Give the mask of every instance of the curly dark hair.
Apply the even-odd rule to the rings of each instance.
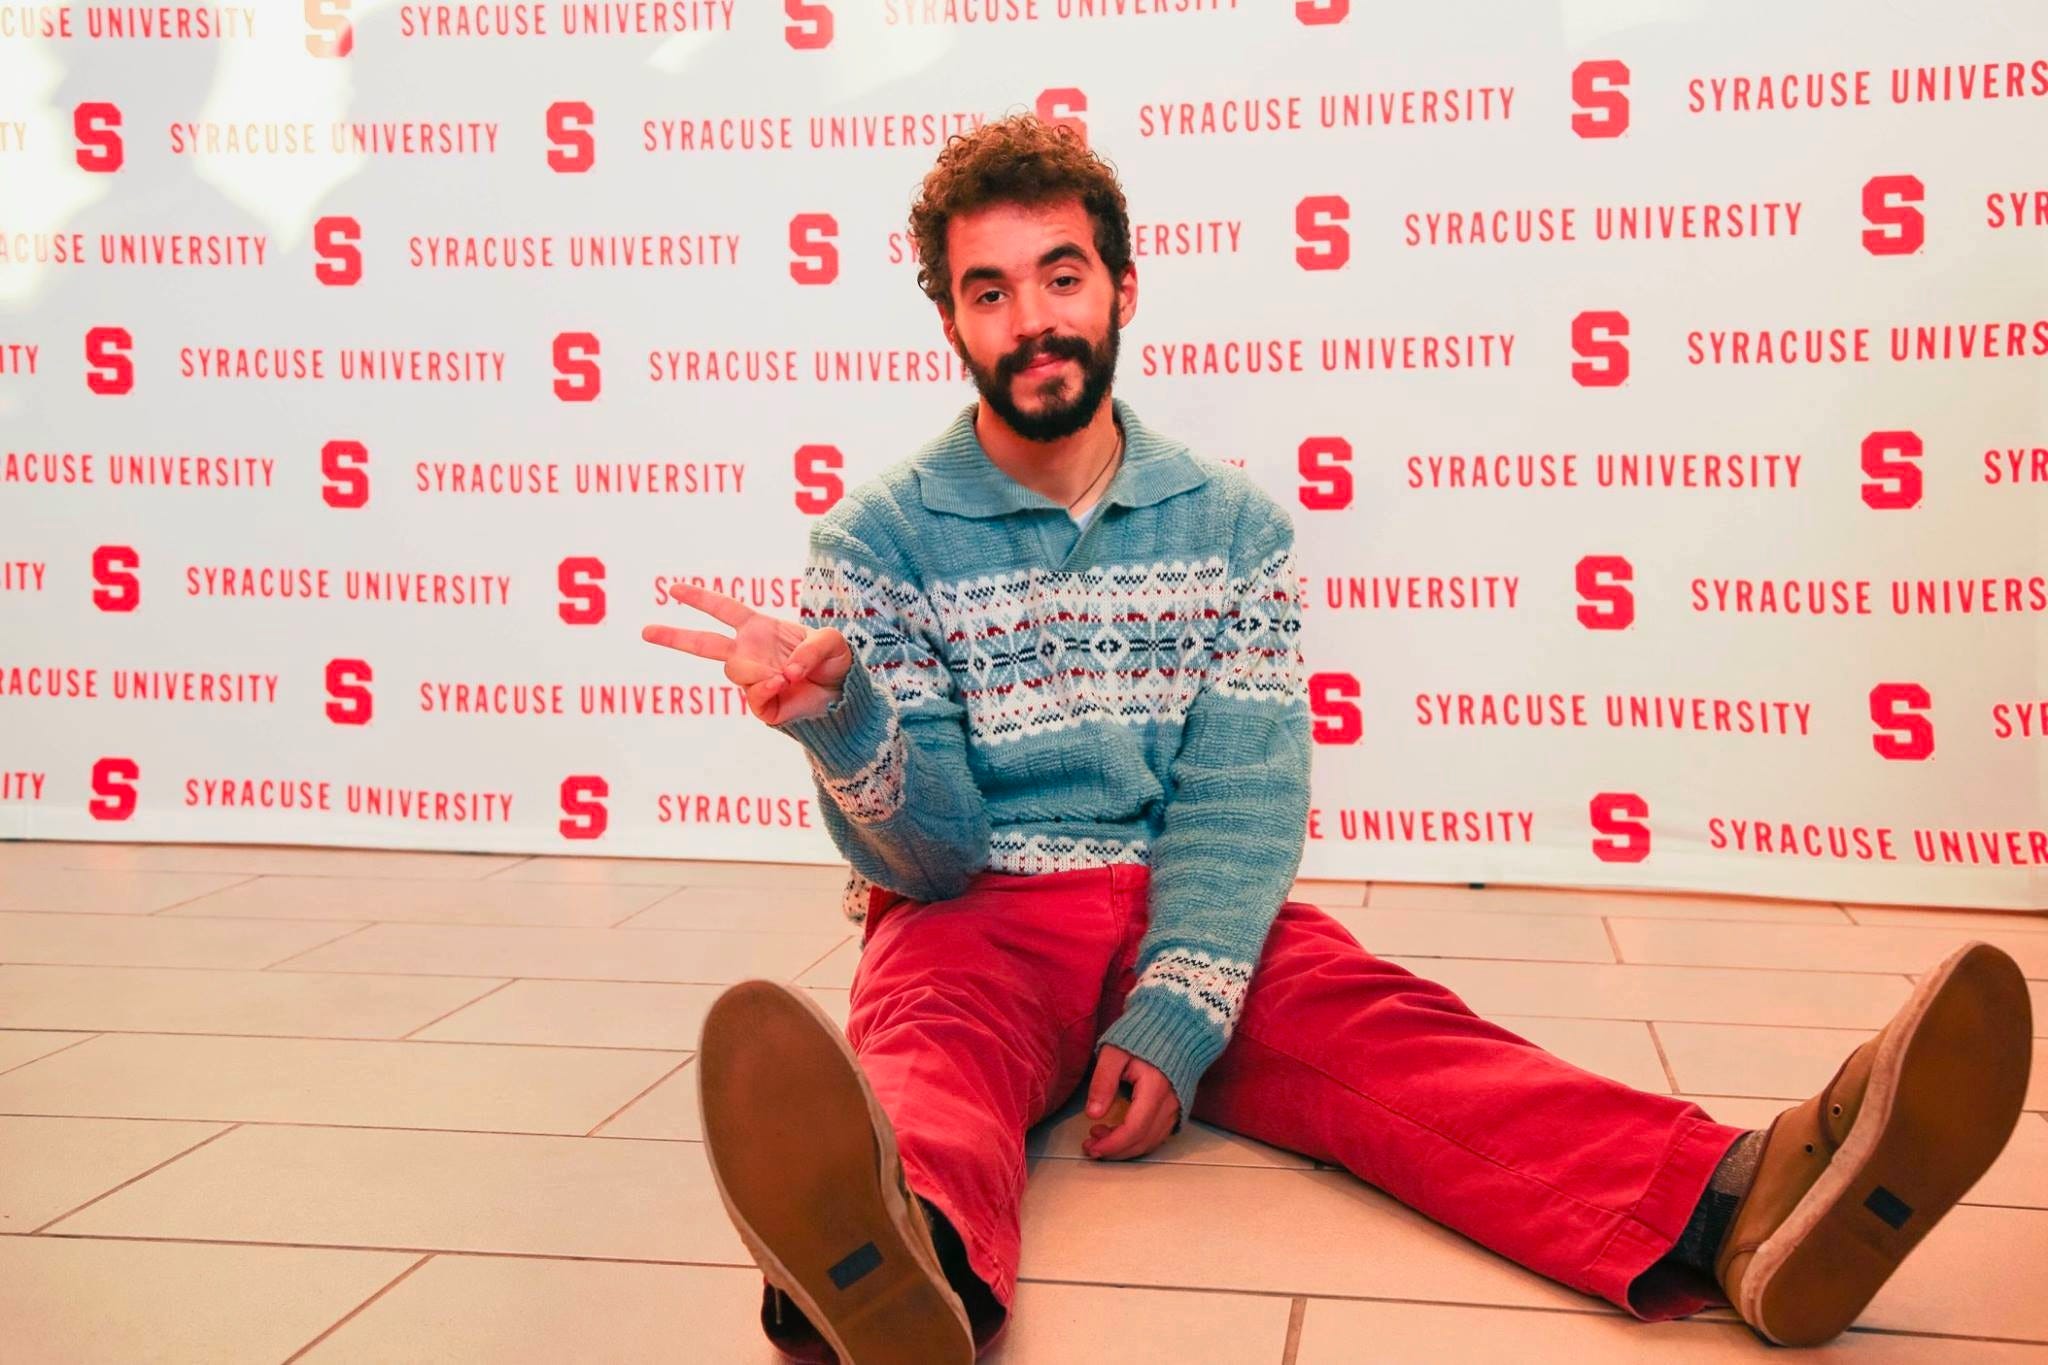
[[[1037,205],[1078,196],[1094,223],[1096,252],[1117,282],[1131,262],[1131,236],[1125,197],[1113,166],[1091,150],[1073,129],[1029,114],[1016,114],[949,137],[934,166],[922,182],[909,220],[920,263],[916,282],[927,297],[950,311],[952,302],[946,231],[952,216],[996,204]]]

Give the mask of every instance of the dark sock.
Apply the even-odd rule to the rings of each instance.
[[[1714,1273],[1714,1264],[1738,1205],[1753,1180],[1764,1137],[1763,1131],[1752,1130],[1736,1141],[1722,1159],[1668,1258],[1697,1270],[1711,1278]]]
[[[991,1289],[973,1272],[961,1236],[945,1216],[933,1203],[917,1195],[918,1202],[926,1213],[934,1244],[950,1285],[961,1298],[972,1320],[979,1322],[984,1314],[991,1310],[1001,1312]]]
[[[961,1298],[972,1322],[979,1325],[993,1316],[999,1318],[1002,1311],[990,1288],[972,1272],[962,1239],[948,1219],[934,1204],[920,1196],[915,1196],[925,1215],[948,1283]],[[764,1309],[764,1326],[771,1324],[782,1334],[815,1335],[815,1329],[795,1303],[783,1291],[770,1287]]]

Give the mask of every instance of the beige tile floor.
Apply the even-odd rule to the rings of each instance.
[[[797,980],[842,1022],[858,944],[837,915],[838,870],[793,866],[262,848],[0,843],[0,1360],[68,1365],[114,1362],[772,1362],[755,1322],[760,1281],[721,1210],[703,1158],[690,1066],[705,1011],[724,983],[755,973]],[[1723,1310],[1651,1327],[1510,1264],[1335,1170],[1198,1123],[1144,1162],[1102,1166],[1079,1158],[1083,1124],[1070,1105],[1031,1134],[1025,1260],[1015,1328],[991,1359],[1006,1365],[1105,1360],[1326,1365],[1356,1361],[1766,1360],[1768,1349]],[[1449,986],[1476,1009],[1591,1071],[1694,1100],[1725,1122],[1757,1126],[1825,1081],[1843,1054],[1890,1018],[1918,974],[1972,936],[2001,943],[2036,981],[2036,1035],[2048,1037],[2048,916],[1692,896],[1305,881],[1295,895],[1327,908],[1376,952]],[[1826,1357],[1871,1362],[2048,1360],[2048,1072],[2037,1066],[2022,1126],[2000,1162]]]

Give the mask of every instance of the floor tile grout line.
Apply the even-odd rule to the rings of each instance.
[[[1614,965],[1627,965],[1627,960],[1624,955],[1613,925],[1612,918],[1604,915],[1599,918],[1613,957]]]
[[[238,1246],[263,1248],[358,1251],[456,1257],[756,1271],[751,1260],[716,1261],[486,1250],[446,1247],[394,1247],[359,1244],[318,1243],[114,1234],[44,1233],[37,1240],[115,1241],[194,1246]],[[1334,1293],[1302,1294],[1298,1291],[1197,1285],[1164,1285],[1020,1275],[1018,1283],[1093,1288],[1132,1288],[1191,1294],[1406,1305],[1436,1308],[1474,1308],[1580,1317],[1626,1318],[1620,1310],[1606,1306],[1574,1307]],[[1938,1340],[1965,1340],[2024,1345],[2042,1345],[2040,1339],[1964,1335],[1851,1326],[1852,1333]],[[1745,1325],[1730,1315],[1701,1320],[1737,1329]],[[0,1237],[27,1237],[8,1232]]]
[[[1812,975],[1842,978],[1912,978],[1912,973],[1894,968],[1847,969],[1818,966],[1784,966],[1688,961],[1647,962],[1489,956],[1378,949],[1367,948],[1384,958],[1436,962],[1491,962],[1505,965],[1579,967],[1646,967],[1688,970]],[[398,921],[367,921],[335,939],[316,945],[262,968],[126,962],[38,962],[10,959],[0,965],[93,967],[204,971],[268,971],[359,932]],[[645,929],[626,931],[635,934],[671,933],[692,935],[722,932],[771,941],[794,939],[824,930],[717,930]],[[597,926],[473,925],[423,921],[427,927],[584,932],[609,935],[613,930]],[[338,974],[437,977],[500,977],[505,972],[400,972],[330,967],[313,970]],[[546,977],[520,974],[531,980],[615,980],[607,977]],[[731,982],[654,981],[649,984],[729,984]],[[141,920],[154,916],[99,916],[91,918]],[[2048,983],[2048,969],[2039,976],[2026,976],[2029,982]],[[269,919],[273,923],[314,923],[322,921]],[[828,952],[802,969],[811,970],[832,954]],[[842,949],[853,935],[844,935],[831,951]],[[214,917],[172,917],[168,923]],[[53,917],[64,912],[18,912]]]
[[[232,1246],[300,1250],[316,1250],[418,1255],[426,1257],[457,1256],[483,1258],[750,1270],[758,1273],[758,1267],[751,1259],[723,1261],[492,1250],[456,1247],[388,1246],[350,1243],[274,1241],[240,1238],[217,1238],[111,1233],[56,1232],[37,1235],[35,1240],[110,1241],[189,1246]],[[0,1238],[28,1238],[26,1233],[0,1233]]]
[[[848,942],[856,941],[858,934],[848,934],[826,952],[794,974],[788,981],[799,986],[811,984],[802,981],[803,975],[809,971],[815,969],[845,947]]]
[[[1771,966],[1749,963],[1735,964],[1716,962],[1654,961],[1628,961],[1619,963],[1590,963],[1576,964],[1565,962],[1558,965],[1590,965],[1595,966],[1668,967],[1709,970],[1806,974],[1845,977],[1884,977],[1910,975],[1895,968],[1874,968],[1856,969],[1807,966]],[[1385,955],[1436,961],[1456,961],[1471,960],[1513,962],[1543,962],[1539,959],[1486,958],[1455,957],[1447,955],[1400,951]],[[2048,981],[2048,972],[2039,977],[2026,977],[2032,981]],[[1927,970],[1933,970],[1939,961],[1928,964]]]
[[[251,883],[261,878],[251,874],[231,882],[226,887],[220,887],[148,912],[148,917],[163,915],[169,911]],[[224,876],[238,876],[241,874],[216,874]]]
[[[1576,910],[1572,911],[1532,909],[1519,907],[1464,910],[1435,910],[1339,905],[1319,906],[1328,913],[1365,911],[1377,915],[1433,916],[1443,914],[1468,914],[1507,918],[1584,921],[1615,916],[1616,912]],[[1903,924],[1880,926],[1860,926],[1848,921],[1829,920],[1818,924],[1799,919],[1698,915],[1646,915],[1622,912],[1618,917],[1654,924],[1699,924],[1839,928],[1872,927],[1905,928],[1940,928],[1940,925]],[[2048,926],[2038,929],[2013,925],[2016,932],[2048,933]]]
[[[594,976],[546,976],[520,972],[488,971],[460,972],[445,971],[433,972],[333,967],[309,969],[285,967],[279,973],[284,976],[315,975],[394,977],[422,980],[492,980],[509,977],[525,981],[582,984],[662,985],[685,986],[728,986],[743,978],[732,976],[718,978],[625,978]],[[0,967],[51,967],[122,970],[205,972],[260,975],[278,968],[270,967],[165,966],[160,964],[72,962],[23,962],[18,959],[0,962]],[[847,986],[820,986],[798,982],[807,989],[848,990]]]
[[[195,1117],[191,1116],[27,1113],[0,1111],[0,1118],[29,1118],[125,1122],[219,1123],[241,1127],[306,1129],[324,1132],[353,1132],[462,1135],[470,1136],[535,1138],[580,1141],[591,1140],[591,1135],[575,1131],[547,1132],[528,1130],[423,1127],[386,1124],[348,1124],[286,1119],[232,1119],[215,1116]],[[701,1139],[650,1138],[606,1135],[596,1140],[626,1142],[700,1143]]]
[[[1653,1019],[1643,1021],[1654,1025],[1707,1028],[1733,1028],[1778,1029],[1824,1032],[1858,1033],[1873,1035],[1882,1029],[1882,1023],[1865,1026],[1835,1025],[1807,1025],[1745,1022],[1741,1021],[1711,1021]]]
[[[422,876],[403,873],[267,871],[238,867],[124,867],[103,865],[25,864],[19,869],[92,873],[110,876],[178,875],[240,877],[247,879],[324,880],[425,883],[473,886],[495,881],[525,863],[540,861],[541,856],[528,856],[520,863],[483,876]],[[587,878],[503,879],[517,884],[575,886],[607,885],[670,889],[755,890],[788,888],[766,875],[757,883],[678,881],[622,881],[600,877]],[[838,891],[840,878],[820,879],[817,889],[827,895]],[[792,869],[818,868],[817,864],[789,864]],[[371,853],[398,852],[404,850],[354,850]],[[6,866],[6,860],[0,857],[0,867]]]
[[[292,1365],[329,1338],[434,1259],[436,1254],[431,1252],[422,1255],[391,1280],[287,1358],[282,1365]]]
[[[131,1036],[208,1037],[310,1041],[449,1043],[468,1045],[655,1052],[696,1051],[695,1045],[681,1046],[664,1043],[583,1043],[513,1039],[422,1039],[411,1036],[323,1033],[309,1034],[170,1027],[117,1028],[49,1022],[0,1026],[0,1037],[10,1032],[86,1033]],[[1495,1010],[1475,1011],[1487,1020],[1544,1021],[1625,1024],[1631,1023],[1690,1028],[1740,1028],[1794,1031],[1874,1034],[1882,1028],[1883,1021],[1867,1024],[1803,1024],[1787,1022],[1713,1019],[1660,1019],[1607,1015],[1543,1015],[1519,1009]],[[513,983],[596,985],[674,986],[716,988],[728,983],[704,982],[625,982],[606,979],[508,977],[497,989]],[[801,985],[805,991],[849,992],[849,987]],[[435,980],[491,980],[487,977],[431,977]],[[2048,1037],[2037,1035],[2037,1040],[2048,1045]]]
[[[0,1120],[18,1118],[81,1122],[140,1123],[231,1123],[239,1127],[312,1129],[318,1131],[419,1133],[524,1137],[588,1141],[657,1143],[700,1147],[705,1143],[702,1137],[660,1137],[637,1134],[585,1133],[547,1133],[519,1130],[425,1128],[384,1125],[330,1124],[299,1120],[241,1120],[58,1114],[0,1113]],[[1198,1161],[1157,1157],[1142,1163],[1150,1166],[1195,1167],[1314,1175],[1319,1170],[1341,1174],[1343,1168],[1280,1164],[1269,1161]],[[1101,1164],[1083,1156],[1039,1151],[1027,1153],[1028,1161]],[[696,1058],[692,1052],[663,1079],[671,1077]],[[604,1122],[612,1123],[626,1111],[622,1110]]]
[[[357,925],[345,932],[333,938],[288,955],[284,958],[266,965],[258,970],[267,971],[280,967],[297,958],[339,942],[353,935],[374,927],[372,922],[366,922]]]
[[[1644,1021],[1668,1084],[1671,1094],[1687,1093],[1682,1091],[1661,1039],[1656,1022]]]
[[[30,1235],[43,1235],[49,1229],[181,1160],[187,1156],[235,1131],[241,1125],[230,1122],[219,1131],[177,1152],[147,1169],[31,1230]]]
[[[67,918],[136,922],[147,920],[181,924],[219,922],[289,924],[357,924],[368,927],[385,924],[423,925],[433,927],[551,931],[567,930],[602,933],[619,928],[620,924],[567,923],[551,924],[479,922],[455,919],[345,918],[329,915],[296,916],[247,914],[174,915],[157,913],[66,910],[24,911],[0,910],[0,914],[34,915],[43,920],[58,921]],[[723,933],[789,936],[838,932],[842,921],[836,921],[833,912],[827,911],[822,917],[827,921],[819,927],[795,929],[737,929],[726,927],[650,926],[636,932]]]
[[[103,1029],[91,1031],[95,1037],[124,1037],[198,1039],[233,1039],[251,1041],[296,1041],[377,1044],[390,1046],[547,1049],[575,1052],[597,1051],[655,1055],[696,1052],[695,1042],[685,1045],[616,1043],[610,1044],[494,1039],[436,1039],[359,1035],[228,1032],[216,1030],[154,1029]],[[76,1032],[80,1029],[26,1029],[22,1032]],[[20,1064],[26,1066],[59,1054],[51,1053]],[[80,1044],[68,1044],[60,1053]]]
[[[1296,1296],[1291,1299],[1288,1321],[1280,1365],[1296,1365],[1307,1304],[1306,1296]]]
[[[234,1119],[202,1117],[0,1112],[0,1119],[22,1118],[90,1122],[151,1123],[218,1123],[241,1127],[300,1129],[322,1132],[361,1132],[533,1138],[622,1143],[633,1142],[702,1147],[702,1137],[660,1137],[636,1134],[549,1132],[522,1130],[416,1127],[387,1124],[343,1124],[301,1120]],[[1279,1164],[1269,1161],[1197,1161],[1182,1159],[1156,1158],[1134,1164],[1156,1167],[1222,1169],[1290,1176],[1326,1174],[1340,1176],[1350,1174],[1341,1167]],[[1958,1202],[1964,1206],[2048,1214],[2048,1206],[1994,1203],[1966,1198]],[[1037,1151],[1026,1153],[1030,1163],[1054,1162],[1101,1165],[1087,1157]],[[1781,1105],[1797,1102],[1785,1097],[1733,1096],[1704,1096],[1709,1099],[1722,1098],[1759,1100]],[[696,1058],[694,1052],[663,1078],[668,1079]],[[2047,1120],[2048,1111],[2024,1111]],[[615,1114],[604,1122],[612,1123],[620,1116]]]
[[[1018,1276],[1018,1283],[1082,1287],[1136,1288],[1188,1294],[1267,1298],[1303,1298],[1307,1303],[1324,1302],[1379,1304],[1445,1309],[1490,1309],[1511,1312],[1574,1317],[1609,1318],[1631,1322],[1629,1315],[1609,1305],[1581,1307],[1418,1298],[1410,1296],[1333,1293],[1303,1293],[1299,1291],[1196,1285],[1162,1285],[1127,1281],[1097,1281],[1035,1276]],[[1862,1335],[2036,1345],[2048,1342],[2048,1338],[2014,1338],[1926,1332],[1852,1325],[1847,1331]],[[1695,1320],[1702,1324],[1752,1330],[1724,1307],[1725,1316],[1700,1316]]]
[[[510,977],[478,995],[431,1019],[400,1036],[399,1041],[414,1041],[417,1034],[465,1010],[516,983],[521,978]]]
[[[321,872],[265,871],[242,867],[125,867],[101,865],[44,865],[42,870],[93,873],[108,876],[140,876],[163,875],[240,877],[245,879],[314,880],[349,880],[371,882],[388,882],[397,881],[454,885],[477,885],[488,878],[444,876],[425,876],[354,871],[346,872]],[[352,850],[372,854],[404,850]],[[0,857],[0,867],[6,866],[6,860]]]
[[[102,1031],[87,1031],[85,1036],[52,1051],[7,1067],[0,1067],[0,1076],[4,1076],[71,1050],[104,1035]],[[75,1030],[24,1030],[19,1031],[30,1032],[71,1032]]]
[[[669,1070],[584,1134],[585,1137],[597,1137],[606,1126],[617,1120],[634,1106],[689,1065],[695,1054],[685,1057]]]

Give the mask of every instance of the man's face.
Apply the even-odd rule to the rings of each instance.
[[[950,318],[941,310],[947,334],[987,404],[1018,436],[1047,443],[1080,431],[1095,417],[1113,381],[1121,329],[1135,308],[1135,271],[1118,288],[1095,251],[1093,222],[1078,199],[1042,206],[999,205],[954,218],[948,225],[948,259],[954,303]]]

